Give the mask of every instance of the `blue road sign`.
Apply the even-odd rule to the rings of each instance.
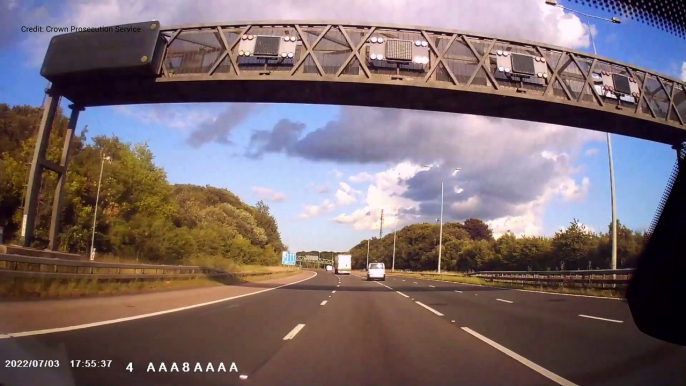
[[[284,251],[283,253],[282,251],[282,264],[285,265],[296,265],[296,253],[294,252],[288,252]]]

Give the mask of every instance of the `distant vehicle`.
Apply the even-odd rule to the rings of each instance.
[[[409,269],[405,269],[405,272],[413,272]]]
[[[340,255],[336,255],[334,261],[334,268],[335,274],[350,274],[351,270],[351,255],[347,254],[342,254]]]
[[[326,271],[329,272],[333,271],[333,267],[331,265],[327,265],[326,267]]]
[[[385,267],[384,263],[370,263],[368,267],[367,278],[368,281],[378,279],[382,281],[385,281]]]

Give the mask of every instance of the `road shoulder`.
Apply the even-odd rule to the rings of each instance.
[[[43,300],[19,302],[13,301],[0,303],[0,334],[4,334],[58,328],[140,316],[152,313],[165,312],[176,309],[225,300],[238,296],[246,296],[303,281],[315,276],[314,272],[306,271],[296,275],[253,283],[181,290],[145,294],[58,300]]]

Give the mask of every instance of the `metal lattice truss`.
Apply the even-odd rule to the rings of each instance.
[[[686,91],[682,82],[644,69],[577,51],[531,42],[503,39],[454,31],[368,25],[343,25],[300,22],[261,22],[248,24],[187,26],[162,30],[168,44],[158,81],[195,80],[258,80],[314,80],[408,85],[509,96],[554,102],[630,116],[686,130]],[[428,43],[429,63],[398,63],[371,60],[370,55],[370,38],[395,39]],[[261,36],[297,36],[297,48],[291,57],[268,59],[245,55],[240,49],[240,41]],[[524,78],[502,71],[497,58],[503,54],[519,54],[545,59],[547,71],[544,76]],[[602,74],[617,74],[629,77],[638,87],[638,94],[621,98],[603,89]]]

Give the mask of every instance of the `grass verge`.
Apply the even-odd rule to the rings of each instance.
[[[490,282],[481,278],[462,275],[453,273],[444,275],[430,275],[420,272],[414,273],[397,272],[393,273],[387,272],[388,276],[397,276],[410,278],[438,280],[458,283],[510,289],[521,289],[535,291],[581,295],[615,298],[624,298],[621,291],[606,289],[574,288],[564,287],[539,286],[512,284],[508,283]]]
[[[282,270],[272,271],[265,270],[265,275],[237,279],[232,277],[210,278],[201,277],[188,279],[166,280],[132,280],[126,281],[83,279],[79,280],[71,279],[45,279],[14,277],[6,277],[0,278],[0,297],[7,299],[36,299],[59,298],[71,298],[91,296],[101,296],[125,294],[134,294],[225,285],[234,285],[249,282],[257,282],[290,276],[302,272],[298,270],[286,271]]]

